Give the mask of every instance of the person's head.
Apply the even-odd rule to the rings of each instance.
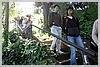
[[[24,23],[26,23],[28,20],[26,16],[24,19]]]
[[[54,10],[55,12],[59,12],[60,8],[60,6],[56,4],[55,6],[54,4]]]
[[[21,20],[23,20],[23,18],[25,17],[21,16]]]
[[[31,15],[26,15],[28,21],[29,19],[30,21]]]
[[[20,16],[16,16],[18,17],[15,19],[20,20]]]
[[[68,16],[72,16],[73,14],[73,7],[71,6],[70,5],[67,9],[67,14]]]

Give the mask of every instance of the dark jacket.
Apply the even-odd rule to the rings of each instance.
[[[49,16],[49,26],[51,27],[53,25],[61,27],[61,21],[62,23],[61,18],[60,14],[59,14],[56,12],[51,12]]]
[[[70,19],[69,17],[65,16],[63,18],[63,24],[62,28],[63,32],[69,36],[79,36],[80,34],[79,21],[77,17],[71,16],[74,18]],[[77,29],[76,30],[76,28],[77,28]]]

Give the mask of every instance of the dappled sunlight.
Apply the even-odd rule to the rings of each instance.
[[[15,2],[15,9],[17,9],[19,12],[16,14],[16,16],[11,16],[11,17],[9,17],[10,19],[9,21],[11,22],[9,23],[9,31],[12,31],[14,28],[17,28],[16,24],[15,24],[15,22],[13,22],[15,20],[14,18],[18,16],[20,16],[20,17],[23,16],[24,18],[26,18],[26,15],[31,15],[31,20],[33,25],[35,25],[41,28],[43,28],[44,25],[44,22],[43,22],[44,20],[43,20],[44,16],[43,16],[43,12],[39,13],[39,14],[36,14],[35,11],[38,8],[36,7],[34,2]],[[42,32],[38,29],[34,27],[32,29],[34,36],[38,37],[40,40],[52,40],[52,36],[48,36],[48,34],[46,33],[44,35],[42,35]],[[44,10],[41,7],[40,10]],[[23,22],[23,25],[24,25],[24,22]],[[34,33],[34,32],[36,32]],[[24,27],[24,26],[23,26]],[[42,35],[42,36],[41,35]]]
[[[24,15],[28,14],[33,14],[34,12],[35,7],[34,4],[36,3],[32,2],[15,2],[15,8],[19,9],[23,12],[18,15],[26,16]]]
[[[76,60],[74,61],[75,63],[73,64],[82,65],[97,65],[98,63],[98,48],[97,44],[94,43],[91,37],[92,33],[93,25],[94,21],[98,18],[98,3],[96,2],[51,2],[47,1],[49,2],[3,2],[2,5],[2,30],[2,64],[5,65],[71,65],[74,63],[70,64],[71,60]]]

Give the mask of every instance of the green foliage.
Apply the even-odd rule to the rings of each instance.
[[[61,6],[61,15],[64,16],[66,15],[66,10],[67,6],[66,8],[66,3],[61,3],[60,8]]]
[[[4,49],[2,51],[2,64],[11,65],[25,65],[30,64],[28,65],[32,64],[31,65],[33,64],[38,65],[46,65],[51,64],[54,62],[49,58],[51,58],[50,55],[50,51],[48,47],[40,44],[40,43],[37,42],[32,40],[25,39],[19,38],[22,36],[18,37],[18,34],[16,32],[12,31],[11,31],[9,35],[9,45],[5,47],[4,45],[3,47]]]
[[[15,15],[15,8],[14,10],[15,6],[15,4],[16,3],[13,2],[9,3],[9,15],[11,16]]]
[[[6,27],[4,27],[4,30],[2,38],[3,37],[2,41],[4,42],[2,42],[3,46],[6,46],[4,47],[8,46],[8,32],[6,32]]]
[[[81,36],[84,38],[88,38],[87,35],[91,35],[92,33],[92,29],[94,21],[98,18],[98,9],[97,5],[94,5],[96,4],[92,2],[87,4],[89,7],[89,8],[82,10],[76,10],[74,11],[74,15],[78,17],[79,18],[80,28],[81,32]]]
[[[19,37],[17,31],[16,33],[12,33],[14,32],[14,30],[9,33],[10,35],[9,34],[9,39],[11,43],[14,43],[18,41]]]
[[[2,2],[2,11],[3,9],[2,14],[2,19],[3,31],[3,37],[2,35],[3,39],[2,38],[3,44],[2,42],[3,46],[6,46],[4,47],[8,46],[8,29],[7,31],[6,23],[4,23],[5,21],[5,7],[6,7],[4,2]]]
[[[2,42],[3,46],[8,46],[8,33],[9,35],[8,30],[5,23],[5,12],[6,2],[2,2],[2,27],[3,25],[2,32],[3,34],[2,39],[3,37],[2,41],[4,42]],[[15,7],[15,3],[13,2],[9,2],[9,15],[10,17],[16,15],[17,13],[16,11],[17,11],[19,11],[17,10],[15,11],[14,9]]]

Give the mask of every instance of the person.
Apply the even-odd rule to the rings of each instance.
[[[18,32],[20,34],[22,33],[22,29],[23,23],[22,25],[23,19],[23,18],[19,16],[14,20],[17,20]]]
[[[92,34],[92,38],[95,43],[98,44],[98,19],[96,20],[95,21],[93,25]]]
[[[62,23],[61,19],[61,15],[59,14],[60,6],[56,4],[57,5],[54,5],[53,9],[54,7],[54,11],[50,13],[49,18],[49,25],[51,28],[51,33],[52,33],[60,37],[62,37],[61,33],[62,35],[61,21]],[[64,53],[61,51],[61,46],[60,48],[61,44],[61,40],[60,40],[55,37],[54,38],[51,45],[50,50],[56,50],[56,53],[60,54]]]
[[[26,15],[27,19],[25,27],[23,31],[25,31],[26,35],[26,38],[31,39],[32,39],[32,21],[30,20],[31,16],[30,15]]]
[[[92,33],[91,44],[90,46],[92,50],[95,50],[93,51],[98,52],[98,19],[96,19],[93,25]]]
[[[67,35],[67,40],[70,42],[75,43],[75,41],[77,45],[83,48],[84,48],[84,46],[82,40],[80,36],[80,31],[79,22],[78,18],[73,15],[73,10],[74,10],[72,6],[69,6],[67,9],[66,16],[63,17],[63,25],[62,29],[65,34]],[[70,53],[71,51],[70,56],[70,64],[72,65],[76,65],[77,64],[76,61],[76,48],[72,46],[70,46]],[[82,51],[81,50],[81,54],[83,59],[83,64],[88,64],[88,61],[87,61],[85,53]]]

